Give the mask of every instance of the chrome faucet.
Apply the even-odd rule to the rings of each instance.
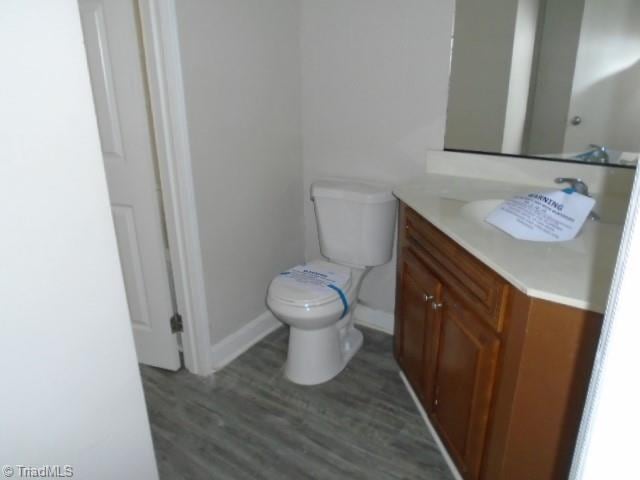
[[[596,149],[592,153],[591,158],[596,162],[605,163],[609,163],[610,158],[606,147],[600,145],[594,144],[590,144],[590,147]]]
[[[556,184],[568,183],[573,190],[580,194],[591,197],[587,184],[583,180],[579,178],[563,177],[558,177],[554,180]]]
[[[586,196],[591,197],[588,186],[583,180],[579,178],[563,177],[558,177],[554,180],[556,184],[568,183],[572,189],[578,193]],[[600,220],[600,216],[596,213],[592,211],[589,215],[589,219],[594,220]]]
[[[610,157],[608,149],[604,146],[599,145],[595,144],[590,144],[591,150],[575,155],[574,159],[581,160],[586,162],[595,163],[609,163]]]

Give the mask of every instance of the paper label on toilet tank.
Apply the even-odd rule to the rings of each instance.
[[[595,204],[595,199],[579,194],[571,189],[557,191],[534,193],[516,196],[504,202],[484,220],[518,239],[534,241],[550,242],[565,241],[575,238],[584,224]]]
[[[280,274],[284,282],[298,288],[302,286],[308,290],[317,291],[320,293],[326,293],[326,288],[330,285],[340,288],[345,284],[348,279],[348,274],[318,267],[309,265],[300,265]]]

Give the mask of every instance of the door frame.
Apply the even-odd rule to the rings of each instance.
[[[210,360],[211,343],[195,195],[180,54],[175,0],[137,0],[152,119],[161,189],[161,195],[167,232],[171,270],[178,308],[183,320],[182,346],[185,366],[188,371],[202,376],[213,373]]]
[[[640,302],[637,290],[639,277],[637,267],[640,256],[640,170],[637,170],[606,310],[598,349],[595,361],[570,475],[571,480],[588,480],[602,478],[602,473],[606,471],[608,477],[615,478],[617,472],[626,473],[637,469],[637,453],[635,448],[640,421],[637,405],[640,400],[640,389],[629,370],[640,362],[640,353],[637,340],[640,336],[640,324],[637,320]]]

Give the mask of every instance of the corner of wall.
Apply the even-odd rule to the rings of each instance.
[[[266,311],[232,334],[212,346],[210,355],[211,363],[211,371],[215,372],[220,370],[242,354],[265,337],[283,325],[280,321],[276,319],[270,311]]]
[[[395,314],[372,308],[362,303],[358,303],[353,314],[355,323],[373,329],[392,335],[394,331],[394,315]]]

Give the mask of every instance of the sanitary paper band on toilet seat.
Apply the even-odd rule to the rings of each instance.
[[[340,318],[341,320],[347,314],[349,310],[349,306],[347,298],[343,291],[339,288],[334,285],[331,284],[326,286],[336,291],[340,297],[341,300],[343,304],[343,312]]]
[[[343,312],[340,318],[342,319],[349,311],[349,306],[347,297],[343,290],[338,285],[343,286],[348,279],[348,274],[323,269],[307,265],[300,265],[280,274],[285,277],[287,281],[297,286],[304,285],[306,289],[319,292],[324,291],[329,288],[338,293],[343,305]]]

